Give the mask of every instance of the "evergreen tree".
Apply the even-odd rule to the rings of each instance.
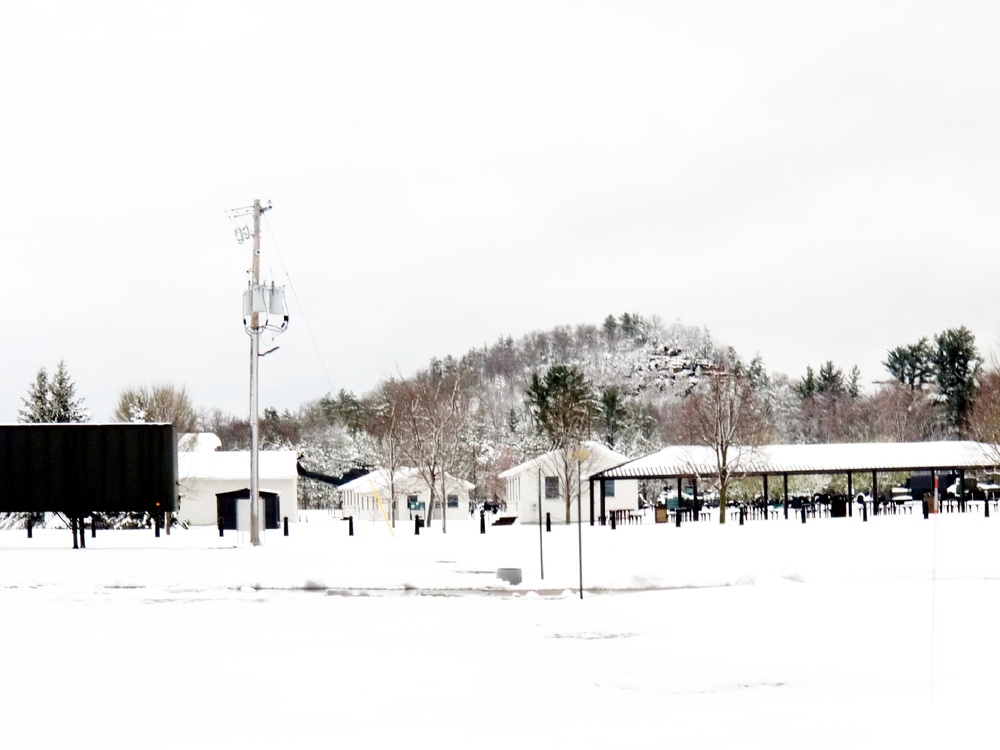
[[[22,399],[23,406],[18,413],[18,421],[22,423],[46,423],[52,421],[49,403],[49,387],[47,371],[45,367],[40,367],[37,373],[34,384],[30,387],[28,397]]]
[[[843,394],[845,391],[844,379],[842,370],[834,365],[832,361],[828,361],[820,367],[818,378],[817,389],[819,393],[835,396]]]
[[[935,347],[931,358],[935,371],[935,378],[939,392],[945,404],[946,418],[953,429],[961,431],[965,425],[967,415],[973,403],[977,386],[977,378],[981,365],[981,359],[972,333],[964,326],[957,329],[950,329],[934,336]]]
[[[818,391],[818,386],[815,374],[811,366],[807,366],[806,374],[795,387],[796,392],[804,399],[814,396]]]
[[[861,376],[860,369],[855,365],[850,372],[847,383],[847,391],[852,399],[859,399],[861,394],[860,380]]]
[[[562,365],[557,365],[548,369],[543,377],[533,373],[526,397],[533,420],[540,433],[546,437],[551,448],[560,448],[587,439],[590,434],[591,418],[594,412],[594,395],[591,385],[579,368]]]
[[[60,360],[56,371],[49,384],[49,401],[51,421],[61,423],[77,423],[84,422],[89,419],[89,415],[83,405],[83,399],[76,396],[76,387],[70,378],[64,361]]]
[[[83,399],[76,396],[76,387],[70,378],[64,361],[60,361],[54,374],[50,381],[44,366],[38,370],[34,384],[30,387],[28,397],[22,399],[24,406],[19,411],[18,418],[21,423],[73,423],[84,422],[89,419],[89,415],[83,405]]]
[[[615,448],[620,435],[624,428],[627,415],[626,407],[620,389],[615,386],[608,386],[600,390],[600,396],[598,408],[599,418],[599,427],[603,442],[610,448]]]
[[[932,362],[933,352],[925,336],[915,344],[897,347],[888,352],[887,359],[883,364],[892,377],[907,386],[912,390],[920,389],[933,379],[934,369]]]

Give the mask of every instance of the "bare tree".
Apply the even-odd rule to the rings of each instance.
[[[987,450],[993,459],[1000,465],[1000,369],[990,369],[981,374],[979,391],[968,415],[968,430],[971,437],[989,446]]]
[[[892,381],[884,384],[871,397],[869,401],[874,427],[875,439],[897,442],[919,441],[939,439],[947,433],[943,405],[934,398],[934,394],[901,382]]]
[[[198,431],[198,415],[192,404],[186,388],[163,383],[150,386],[141,386],[124,390],[120,393],[118,403],[112,415],[113,421],[126,422],[156,422],[173,424],[179,433],[189,433]]]
[[[443,363],[437,362],[428,370],[409,380],[400,382],[401,412],[401,453],[417,470],[430,490],[426,524],[431,526],[439,481],[443,487],[447,473],[459,466],[462,450],[462,432],[465,426],[469,407],[469,392],[466,381],[467,374],[461,365],[450,360]],[[442,496],[442,532],[447,531],[447,495]]]
[[[718,485],[720,509],[720,523],[725,523],[728,491],[731,481],[746,471],[760,446],[769,440],[770,426],[763,400],[741,367],[737,365],[729,372],[712,374],[706,377],[684,402],[681,411],[686,437],[691,444],[706,446],[713,450],[715,458],[713,481]]]
[[[367,452],[376,464],[386,470],[389,483],[391,522],[394,529],[399,515],[396,494],[396,479],[402,456],[403,416],[407,391],[401,381],[391,378],[381,385],[363,404],[364,422],[363,441]]]

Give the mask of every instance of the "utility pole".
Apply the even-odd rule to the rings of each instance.
[[[254,547],[262,544],[260,531],[259,457],[258,375],[260,331],[258,305],[254,304],[251,308],[250,335],[251,341],[250,364],[250,399],[251,465],[250,509],[251,543]],[[256,294],[260,287],[260,218],[262,211],[260,200],[256,198],[253,205],[253,220],[251,282],[252,293]]]
[[[262,514],[260,504],[259,465],[259,442],[258,373],[260,353],[260,333],[266,329],[279,334],[287,328],[288,317],[284,296],[284,287],[276,287],[272,281],[270,287],[260,284],[260,216],[272,206],[262,207],[259,199],[255,199],[252,208],[237,209],[233,215],[245,215],[252,212],[253,220],[252,235],[245,227],[236,231],[237,241],[241,244],[249,234],[252,239],[252,259],[249,286],[244,292],[243,310],[244,326],[251,340],[250,361],[250,392],[249,415],[251,437],[250,496],[250,535],[252,545],[259,546],[262,542]],[[273,322],[269,316],[281,316],[281,323]]]

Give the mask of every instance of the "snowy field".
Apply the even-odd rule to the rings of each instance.
[[[87,532],[86,550],[73,550],[70,531],[0,531],[0,630],[5,646],[0,696],[5,747],[49,747],[71,742],[90,747],[361,747],[524,748],[555,742],[571,748],[655,747],[722,748],[997,747],[994,713],[1000,662],[997,614],[1000,610],[1000,517],[957,515],[798,520],[718,524],[643,525],[582,529],[584,598],[580,601],[577,527],[486,527],[464,519],[414,535],[411,523],[399,525],[393,537],[383,521],[356,522],[352,538],[346,522],[316,512],[285,536],[269,530],[261,548],[213,529],[177,530],[158,538],[150,531]],[[498,567],[522,568],[523,583],[513,587],[495,578]]]

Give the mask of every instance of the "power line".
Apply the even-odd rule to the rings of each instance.
[[[305,312],[286,266],[275,238],[275,237],[265,213],[264,221],[271,238],[271,244],[282,266],[282,269],[297,305],[308,335],[313,346],[324,374],[330,386],[331,395],[335,388],[317,344]]]

